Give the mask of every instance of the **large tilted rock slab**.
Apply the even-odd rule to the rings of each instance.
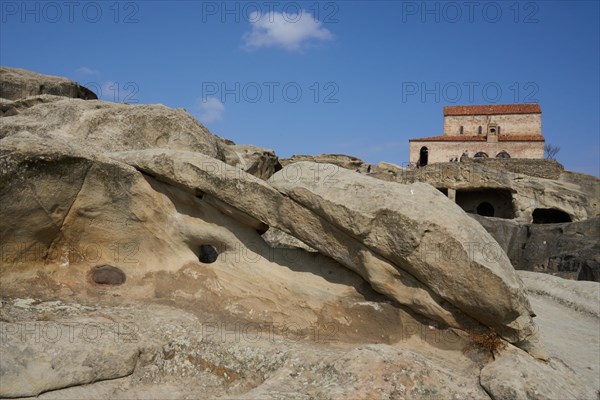
[[[535,325],[532,320],[533,313],[520,280],[509,261],[490,234],[459,207],[430,185],[421,183],[406,185],[384,182],[329,164],[301,162],[287,166],[268,180],[274,187],[364,244],[375,253],[392,262],[402,271],[406,271],[435,293],[473,318],[494,329],[505,337],[517,342],[535,337]]]
[[[408,307],[420,314],[454,327],[464,327],[466,322],[478,325],[454,307],[433,294],[431,290],[404,271],[398,269],[393,265],[371,251],[361,243],[299,204],[280,193],[265,182],[236,168],[201,154],[188,152],[179,152],[164,150],[147,150],[113,153],[111,157],[122,162],[127,163],[163,182],[182,188],[200,196],[210,195],[231,206],[244,215],[244,220],[248,216],[290,234],[357,273],[370,283],[375,290]],[[236,213],[231,214],[235,219]]]
[[[43,94],[48,94],[73,98],[78,98],[86,100],[91,99],[97,99],[97,95],[87,88],[66,78],[54,76],[44,75],[22,69],[0,66],[0,98],[12,100]]]
[[[532,322],[528,303],[520,283],[505,255],[500,257],[501,266],[492,265],[481,259],[483,255],[475,255],[473,260],[460,262],[453,260],[458,266],[451,265],[447,260],[430,262],[423,259],[419,253],[424,243],[431,248],[440,243],[453,245],[459,251],[464,251],[463,243],[484,240],[495,243],[474,220],[469,227],[469,217],[451,203],[447,207],[456,222],[466,221],[469,231],[456,235],[443,229],[437,233],[431,230],[445,227],[440,221],[438,226],[430,222],[426,227],[415,221],[411,224],[397,225],[400,229],[386,229],[371,223],[372,217],[339,213],[328,215],[315,208],[316,214],[262,181],[222,163],[199,154],[161,150],[142,151],[114,153],[112,157],[129,164],[158,179],[201,195],[207,193],[273,227],[281,229],[358,273],[378,291],[421,314],[456,327],[465,327],[465,323],[474,319],[464,318],[465,314],[496,330],[511,342],[524,342],[535,337],[535,326]],[[400,244],[408,255],[403,262],[396,265],[372,250],[376,238],[389,245]],[[419,192],[431,201],[435,191],[426,185],[418,184],[407,188]],[[365,228],[362,236],[341,228],[344,220]],[[390,212],[379,217],[401,221]],[[421,279],[416,279],[408,269],[421,274]],[[434,199],[436,203],[449,202],[443,197]],[[456,303],[441,300],[442,295]],[[458,304],[465,309],[457,313]],[[388,255],[400,259],[392,251]],[[385,182],[374,181],[385,187]],[[394,195],[407,195],[397,191]],[[460,294],[467,299],[459,299]]]

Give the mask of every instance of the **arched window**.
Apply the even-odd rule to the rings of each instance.
[[[488,157],[487,153],[483,152],[484,151],[480,151],[478,152],[473,156],[476,158],[488,158]]]
[[[496,155],[496,158],[511,158],[510,154],[507,151],[503,150]]]
[[[419,157],[418,166],[426,166],[428,163],[428,148],[424,146],[420,149]]]

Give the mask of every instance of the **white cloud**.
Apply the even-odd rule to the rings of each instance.
[[[323,27],[322,23],[314,18],[312,14],[302,10],[300,14],[286,14],[273,11],[268,13],[261,14],[256,12],[251,13],[249,20],[252,26],[251,31],[245,33],[242,37],[244,44],[244,48],[248,50],[254,50],[264,47],[280,47],[290,51],[301,51],[308,46],[316,42],[332,40],[334,35],[327,29]]]
[[[77,69],[76,70],[76,71],[78,74],[90,76],[98,75],[99,73],[99,71],[95,69],[86,67],[81,67]]]
[[[205,123],[209,123],[217,121],[221,119],[225,108],[224,104],[218,99],[214,97],[209,97],[198,101],[198,107],[199,111],[198,118],[200,122]]]

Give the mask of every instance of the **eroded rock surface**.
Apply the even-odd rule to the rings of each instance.
[[[508,256],[516,269],[556,274],[566,278],[591,281],[600,281],[600,218],[596,217],[581,221],[569,223],[543,224],[522,224],[518,222],[499,218],[493,218],[473,215],[499,244]]]
[[[588,398],[598,393],[598,353],[588,349],[597,345],[597,283],[550,281],[523,274],[528,293],[490,234],[439,191],[424,183],[405,185],[378,180],[329,164],[295,163],[278,172],[278,160],[272,151],[251,146],[239,146],[211,134],[185,112],[161,106],[130,106],[42,93],[24,98],[0,100],[0,212],[1,228],[0,302],[0,396],[38,396],[48,398],[292,398],[501,398],[505,395],[541,399],[552,389],[557,398]],[[493,354],[484,349],[463,353],[474,332],[491,328],[531,354],[510,346]],[[561,182],[576,189],[568,202],[593,189],[589,181],[572,175]],[[533,358],[546,345],[552,358],[546,364]],[[359,161],[334,155],[331,160],[352,167]],[[530,299],[542,329],[532,323]],[[593,210],[588,201],[574,218]],[[362,163],[358,171],[369,174],[368,165]],[[481,243],[494,245],[484,253]]]
[[[11,100],[15,100],[32,96],[46,94],[88,100],[97,99],[97,95],[87,88],[66,78],[61,77],[44,75],[22,69],[0,66],[0,98]]]
[[[535,329],[531,318],[532,312],[519,279],[504,253],[486,254],[486,245],[495,243],[492,237],[475,222],[466,220],[466,213],[429,185],[419,183],[408,185],[390,184],[342,169],[330,164],[299,162],[286,167],[269,180],[274,187],[357,239],[400,269],[409,273],[439,296],[473,318],[496,330],[513,341],[526,341]],[[472,286],[467,282],[480,282]]]

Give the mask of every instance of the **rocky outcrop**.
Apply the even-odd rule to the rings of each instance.
[[[536,320],[540,327],[541,339],[556,362],[548,364],[556,371],[548,370],[548,377],[552,376],[553,382],[541,383],[542,378],[534,369],[530,369],[531,373],[524,372],[520,382],[527,384],[526,379],[530,374],[536,379],[531,379],[532,383],[539,382],[537,389],[533,384],[528,387],[536,389],[543,393],[544,389],[540,390],[539,386],[547,385],[556,389],[556,393],[562,392],[562,388],[571,388],[561,397],[589,399],[596,398],[600,393],[600,332],[598,328],[600,321],[600,283],[568,280],[546,274],[524,271],[517,271],[526,287],[531,302],[538,316]],[[563,375],[555,373],[564,369],[558,364],[564,364],[570,370],[575,372],[576,380],[568,370]],[[577,391],[573,390],[573,383],[579,379]],[[559,398],[558,393],[547,398]],[[580,395],[566,395],[569,391]],[[533,368],[537,368],[534,363]]]
[[[599,343],[593,293],[598,283],[545,281],[524,275],[527,292],[499,246],[481,225],[441,192],[422,182],[405,185],[375,179],[331,164],[292,162],[265,181],[278,167],[273,151],[236,144],[213,135],[183,111],[160,106],[131,106],[43,94],[15,100],[0,100],[0,106],[14,111],[0,119],[0,229],[1,239],[0,306],[0,396],[39,396],[43,398],[96,398],[197,397],[198,392],[209,398],[440,398],[465,396],[485,399],[525,393],[536,400],[552,389],[558,397],[586,398],[600,388],[596,348]],[[508,349],[471,351],[474,337],[484,331]],[[584,192],[592,187],[572,179],[563,182]],[[543,364],[530,356],[547,358],[546,346],[552,359]],[[386,172],[392,180],[395,167],[390,164]],[[533,310],[542,324],[532,323]],[[505,339],[530,353],[506,344]]]
[[[442,163],[429,165],[418,169],[400,169],[394,172],[376,173],[371,175],[380,179],[402,183],[425,182],[443,191],[453,190],[456,194],[456,201],[466,208],[471,202],[475,206],[483,202],[491,202],[494,208],[507,207],[505,218],[517,220],[522,223],[532,223],[535,209],[556,209],[568,214],[572,221],[580,221],[600,215],[600,180],[594,177],[582,174],[578,179],[548,179],[533,177],[520,173],[488,167],[485,162],[470,162],[466,163]],[[494,200],[501,192],[506,193],[502,198],[508,196],[506,205]]]
[[[310,204],[302,207],[306,203],[295,197],[295,192],[287,190],[285,178],[291,174],[302,182],[309,182],[316,174],[326,183],[328,174],[336,169],[333,165],[306,163],[294,164],[285,168],[268,181],[296,201],[291,200],[261,181],[241,174],[227,165],[198,154],[161,151],[116,152],[111,157],[127,163],[164,182],[182,187],[194,193],[206,193],[269,225],[282,230],[337,261],[362,276],[377,290],[418,313],[453,326],[461,327],[465,322],[462,313],[492,327],[513,342],[526,342],[534,336],[529,307],[520,287],[519,280],[504,255],[498,255],[497,265],[483,260],[483,254],[465,254],[464,243],[470,238],[480,240],[488,235],[473,220],[464,231],[464,236],[454,239],[441,233],[433,233],[439,226],[418,226],[417,221],[408,220],[407,231],[403,232],[404,239],[372,223],[362,224],[369,217],[351,209],[342,214],[331,207],[323,210],[321,205]],[[458,220],[468,218],[461,210],[427,185],[416,185],[409,187],[390,187],[396,196],[413,209],[415,201],[422,202],[424,198],[446,202]],[[446,265],[438,251],[440,245],[450,246],[462,258],[451,261],[456,265],[465,267],[458,277],[450,278],[452,267]],[[449,287],[455,279],[476,279],[485,281],[494,289],[479,293],[468,287]],[[377,189],[385,191],[385,183],[369,179],[361,175],[348,172],[350,181],[357,180],[355,188],[361,187],[367,194],[376,188],[364,185],[370,184],[380,185]],[[358,234],[343,224],[350,220],[359,221],[365,230]],[[487,302],[484,293],[503,293],[504,303],[495,298]],[[442,278],[426,278],[426,268],[436,269]],[[382,248],[372,245],[376,234],[386,246]],[[405,254],[389,251],[394,246],[404,249]],[[401,222],[405,215],[391,216],[397,222]],[[340,196],[338,191],[329,185],[332,195]],[[288,169],[299,167],[307,168],[292,172]],[[245,197],[244,193],[253,193],[255,198]],[[411,201],[410,189],[416,194]],[[462,294],[449,294],[456,289]],[[433,263],[425,258],[432,255]],[[451,272],[440,271],[449,267]],[[337,177],[345,175],[339,170]],[[444,278],[448,278],[450,283],[444,283]]]
[[[278,229],[274,228],[269,228],[262,236],[266,243],[275,248],[288,248],[293,249],[298,248],[303,249],[310,252],[317,252],[316,250],[308,246],[296,238]]]
[[[184,189],[197,195],[208,195],[271,227],[279,229],[295,237],[325,255],[335,260],[367,280],[376,290],[417,313],[452,326],[461,326],[461,313],[449,304],[445,304],[442,299],[408,273],[401,271],[339,228],[281,193],[265,182],[226,164],[197,153],[162,150],[141,151],[114,153],[109,155],[114,159],[128,164],[161,181]]]
[[[495,360],[481,352],[465,353],[461,350],[468,342],[451,331],[417,330],[408,324],[403,339],[394,344],[349,344],[340,340],[343,329],[333,330],[324,326],[308,332],[308,338],[298,339],[296,329],[283,335],[275,334],[270,325],[225,325],[197,309],[194,313],[176,307],[145,302],[141,304],[100,304],[97,300],[84,303],[29,298],[1,298],[0,314],[3,356],[0,360],[0,396],[38,396],[41,400],[67,398],[113,399],[147,398],[167,395],[171,398],[193,398],[200,392],[207,398],[255,399],[302,398],[394,398],[413,399],[434,398],[505,399],[594,399],[598,394],[598,329],[591,329],[598,322],[588,314],[583,316],[543,295],[533,295],[543,320],[546,339],[556,358],[546,363],[537,361],[518,349],[510,348],[494,354]],[[541,277],[566,282],[560,278],[525,272],[523,277],[527,286]],[[571,293],[581,286],[599,284],[567,281]],[[569,341],[559,337],[568,331]],[[578,302],[577,297],[570,296],[573,305]]]
[[[286,166],[298,162],[305,161],[328,164],[332,164],[337,166],[343,168],[358,172],[365,173],[369,170],[369,166],[373,167],[373,166],[355,157],[341,154],[321,154],[319,155],[293,155],[292,157],[283,159],[281,161],[282,166]]]
[[[10,100],[14,100],[44,94],[89,100],[97,99],[97,95],[87,88],[80,85],[66,78],[53,76],[44,75],[21,69],[0,66],[0,98]]]
[[[494,238],[510,258],[512,265],[517,269],[556,274],[566,278],[583,280],[600,281],[600,218],[593,218],[579,222],[551,224],[521,224],[510,220],[473,215]]]
[[[417,182],[426,182],[448,194],[449,190],[453,191],[453,197],[467,212],[474,212],[477,205],[491,197],[498,197],[498,192],[507,192],[509,207],[503,218],[514,219],[522,223],[532,223],[535,209],[559,210],[569,216],[570,220],[577,221],[600,216],[600,180],[593,176],[566,171],[562,165],[553,160],[541,159],[470,159],[461,163],[438,163],[419,168],[406,168],[387,162],[371,165],[353,157],[338,155],[320,155],[316,156],[295,156],[281,161],[284,166],[295,162],[310,161],[321,163],[329,163],[345,169],[368,174],[377,179],[407,184]],[[503,204],[492,204],[496,206]]]
[[[405,340],[411,342],[410,348],[379,344],[350,345],[339,342],[336,331],[318,330],[310,340],[299,340],[294,331],[282,336],[273,334],[268,328],[256,325],[226,326],[174,307],[152,304],[108,305],[69,303],[26,298],[2,301],[1,318],[12,321],[3,332],[3,356],[0,360],[0,396],[37,396],[41,399],[58,398],[119,399],[167,397],[172,398],[208,398],[246,399],[361,398],[393,398],[416,399],[452,396],[467,396],[471,399],[489,399],[477,381],[478,369],[477,364],[457,351],[446,357],[427,356],[436,352],[442,341],[431,340],[432,344],[411,333]],[[462,345],[461,339],[450,332],[444,344]],[[28,328],[32,334],[22,336],[21,331],[12,329],[19,324]],[[68,320],[70,327],[41,319]],[[28,348],[31,352],[19,352],[19,348]],[[55,340],[56,331],[60,334],[60,340]]]
[[[527,271],[517,271],[526,286],[528,294],[545,297],[570,309],[588,315],[600,320],[600,310],[598,307],[600,300],[600,284],[597,282],[577,282],[550,275]]]
[[[487,364],[481,371],[480,380],[481,384],[493,400],[503,400],[524,399],[538,400],[555,399],[558,392],[562,398],[575,399],[593,399],[597,393],[583,385],[581,380],[577,378],[567,366],[560,362],[552,360],[546,363],[529,357],[516,349],[504,353],[491,363]]]
[[[532,313],[520,282],[504,253],[496,251],[493,255],[488,252],[496,243],[478,224],[465,219],[466,213],[429,185],[421,184],[403,185],[389,184],[327,164],[300,162],[286,167],[269,180],[274,187],[364,244],[375,253],[390,261],[399,270],[405,271],[436,294],[471,317],[493,328],[513,341],[525,341],[533,332]],[[464,282],[481,282],[476,288]]]
[[[7,137],[22,132],[28,132],[39,137],[55,138],[83,148],[94,148],[100,151],[113,151],[155,148],[165,148],[200,152],[233,165],[265,180],[281,167],[273,151],[254,146],[239,146],[212,134],[200,123],[182,109],[173,109],[160,105],[134,105],[96,101],[87,101],[68,99],[59,96],[41,95],[13,101],[5,101],[0,104],[0,109],[13,111],[10,118],[0,118],[0,137]]]
[[[1,137],[9,137],[20,132],[28,132],[39,137],[55,138],[67,141],[73,146],[84,148],[94,148],[100,151],[111,151],[141,149],[158,147],[201,152],[214,158],[225,160],[226,144],[223,140],[212,134],[202,125],[182,109],[175,110],[161,105],[133,105],[95,101],[87,101],[47,97],[39,100],[25,99],[32,106],[23,110],[16,116],[0,119]],[[17,102],[17,107],[23,102]]]
[[[230,157],[225,161],[229,164],[236,166],[253,175],[265,180],[267,179],[282,168],[278,158],[273,150],[261,148],[256,146],[248,145],[233,145],[229,148],[236,158]]]

